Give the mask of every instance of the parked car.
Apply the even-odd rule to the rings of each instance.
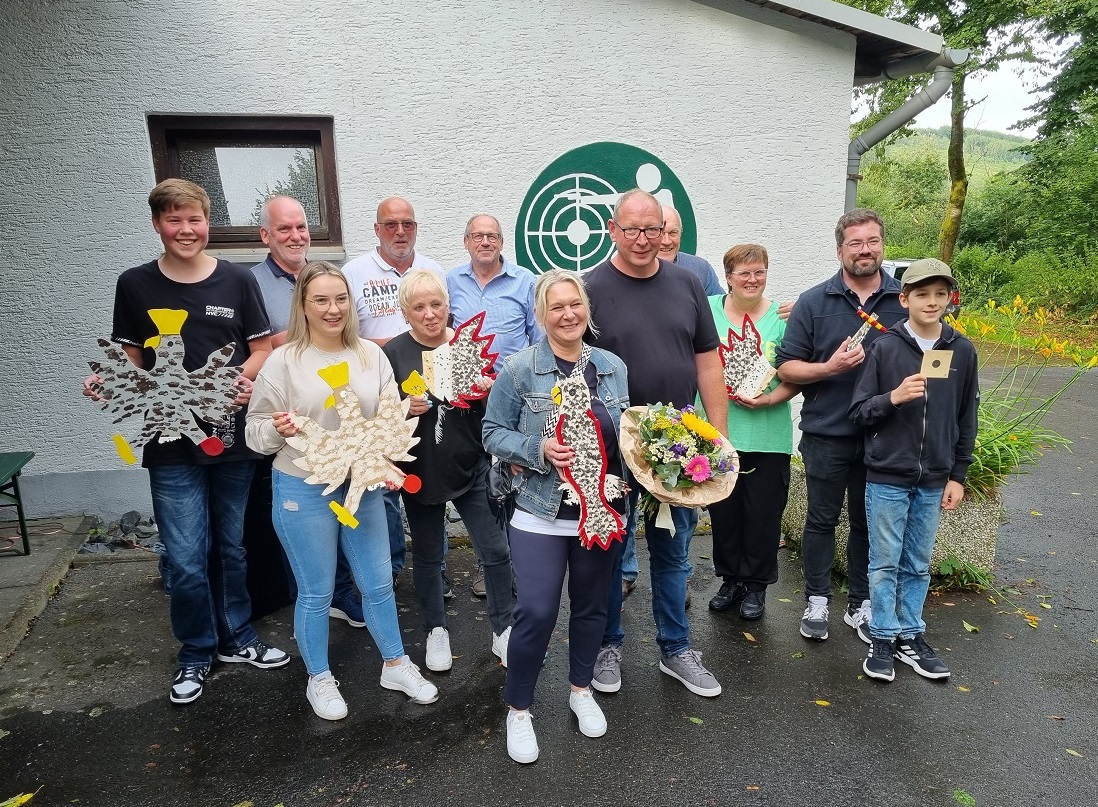
[[[897,279],[902,281],[902,275],[913,262],[914,264],[914,259],[901,258],[882,261],[883,270]],[[947,313],[955,316],[959,314],[961,306],[959,295],[959,291],[954,290],[953,294],[946,312]]]

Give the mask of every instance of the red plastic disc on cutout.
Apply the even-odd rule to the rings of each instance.
[[[217,456],[224,452],[225,445],[221,439],[215,436],[211,436],[199,443],[199,447],[208,455],[213,456]]]
[[[418,493],[422,487],[422,480],[416,474],[409,474],[404,480],[402,488],[412,494]]]

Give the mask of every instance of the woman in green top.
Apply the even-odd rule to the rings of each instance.
[[[709,603],[710,610],[725,611],[738,604],[742,619],[759,619],[764,611],[766,587],[778,580],[777,561],[782,516],[788,496],[792,442],[792,421],[789,400],[799,392],[799,387],[774,379],[763,393],[753,398],[732,396],[728,414],[728,435],[739,454],[741,466],[737,484],[728,498],[708,507],[712,523],[715,572],[724,582]],[[768,267],[768,252],[761,245],[743,244],[729,248],[723,259],[729,294],[708,298],[719,335],[726,338],[730,327],[741,334],[748,316],[761,336],[762,355],[773,365],[775,352],[785,330],[785,321],[779,317],[779,305],[765,296]]]

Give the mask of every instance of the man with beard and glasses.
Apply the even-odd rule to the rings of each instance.
[[[885,226],[878,212],[854,208],[839,219],[835,231],[840,269],[837,274],[800,295],[793,309],[776,360],[779,379],[802,387],[800,449],[806,473],[808,509],[803,535],[802,551],[807,605],[799,629],[803,637],[821,642],[827,639],[832,566],[835,548],[835,531],[846,494],[850,526],[847,554],[849,602],[843,619],[863,641],[870,642],[868,630],[871,611],[868,581],[868,532],[865,507],[866,470],[863,461],[863,438],[860,428],[846,416],[868,347],[881,331],[871,327],[862,343],[851,348],[850,339],[866,321],[860,313],[877,316],[880,326],[891,327],[907,315],[899,301],[900,283],[881,269],[884,251]]]

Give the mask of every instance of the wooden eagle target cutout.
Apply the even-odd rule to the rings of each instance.
[[[745,314],[741,333],[737,333],[733,327],[729,328],[727,342],[719,344],[718,353],[722,364],[726,389],[730,399],[742,398],[754,398],[763,393],[776,375],[776,371],[763,356],[762,345],[762,338],[751,318]]]

